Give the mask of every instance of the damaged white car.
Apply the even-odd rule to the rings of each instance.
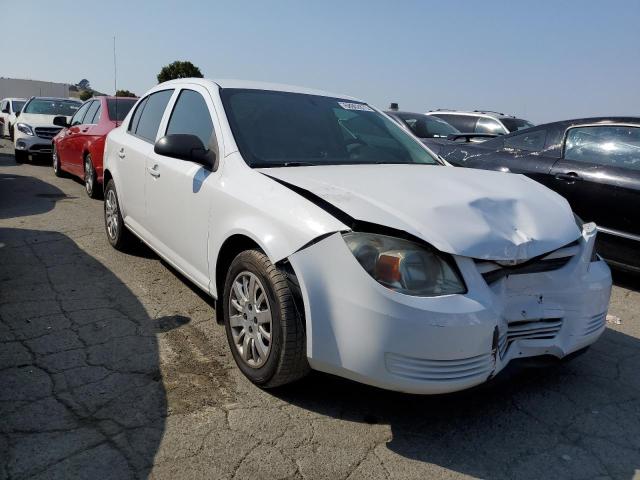
[[[485,382],[514,358],[547,355],[562,358],[595,342],[604,329],[611,288],[610,269],[594,252],[595,226],[578,221],[563,198],[524,176],[449,167],[386,115],[359,100],[301,88],[245,82],[184,79],[160,84],[141,98],[120,127],[109,133],[105,154],[105,224],[109,241],[115,248],[125,248],[132,232],[216,301],[217,321],[224,323],[232,354],[242,372],[258,386],[272,387],[296,380],[313,368],[388,389],[425,394],[455,391]]]

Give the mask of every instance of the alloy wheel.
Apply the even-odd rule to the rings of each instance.
[[[84,167],[85,173],[85,188],[88,194],[91,196],[93,191],[94,183],[94,171],[90,156],[88,154],[85,159],[85,163]]]
[[[106,222],[107,232],[111,240],[115,241],[117,238],[119,226],[118,217],[118,206],[115,191],[112,189],[108,189],[105,200],[105,218]]]
[[[260,368],[268,359],[272,344],[272,314],[264,286],[256,275],[248,271],[243,271],[237,275],[233,282],[229,300],[229,323],[235,346],[245,364],[253,368]]]

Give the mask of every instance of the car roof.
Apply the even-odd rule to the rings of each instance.
[[[425,113],[415,112],[404,111],[394,110],[385,110],[384,113],[391,115],[397,114],[404,115],[420,115],[425,116],[426,114]],[[438,119],[435,121],[439,121],[442,119]]]
[[[49,97],[35,96],[30,98],[34,99],[45,100],[66,101],[71,101],[79,103],[83,103],[81,100],[73,98],[63,97]]]
[[[483,110],[465,111],[461,110],[439,109],[431,110],[425,113],[430,115],[439,114],[453,114],[473,116],[484,117],[489,117],[498,119],[509,118],[518,118],[513,115],[506,114],[487,110]]]
[[[28,100],[26,98],[12,97],[8,97],[0,100],[1,101],[24,101]]]
[[[333,93],[315,89],[291,85],[274,83],[229,79],[215,79],[193,78],[183,78],[164,82],[155,87],[154,90],[162,86],[178,85],[187,83],[200,85],[204,87],[217,87],[221,89],[243,89],[262,90],[286,92],[296,93],[352,100],[360,102],[363,101],[347,95]]]
[[[581,124],[585,124],[604,125],[614,123],[616,124],[621,123],[634,123],[640,124],[640,116],[611,116],[607,117],[589,117],[565,120],[557,121],[538,125],[533,128],[543,128],[553,126],[565,126]]]

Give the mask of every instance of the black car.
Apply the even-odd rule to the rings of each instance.
[[[407,128],[435,153],[438,153],[440,149],[443,145],[451,145],[455,142],[466,141],[474,142],[486,140],[488,138],[494,138],[497,134],[469,133],[470,134],[463,133],[445,121],[435,116],[428,115],[391,109],[384,112],[398,123]]]
[[[439,154],[452,164],[459,166],[524,174],[554,190],[566,198],[577,215],[585,221],[596,223],[599,231],[598,252],[612,264],[640,271],[640,117],[598,117],[563,121],[546,124],[495,138],[479,144],[446,145],[441,148]]]

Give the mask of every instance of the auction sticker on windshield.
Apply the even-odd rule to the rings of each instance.
[[[339,105],[343,108],[349,110],[355,110],[373,112],[374,110],[366,104],[354,103],[342,102],[338,102]]]

